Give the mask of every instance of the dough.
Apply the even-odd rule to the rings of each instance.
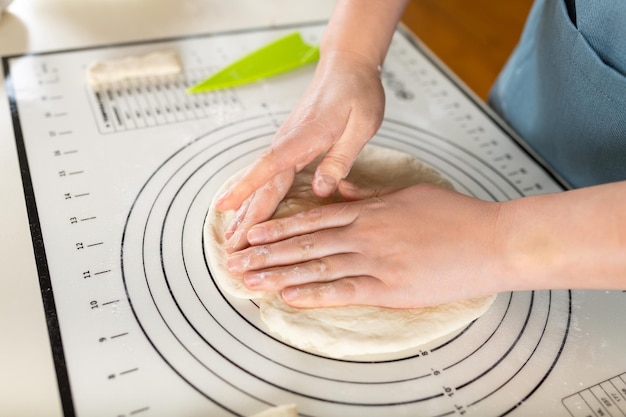
[[[287,405],[282,405],[270,408],[259,413],[255,414],[250,417],[298,417],[297,407],[292,404]]]
[[[212,272],[220,287],[232,296],[240,298],[255,299],[259,305],[261,317],[272,334],[287,343],[304,350],[337,358],[396,352],[419,346],[459,329],[485,313],[496,297],[492,296],[418,309],[395,309],[363,306],[311,309],[295,309],[287,306],[277,294],[251,291],[245,288],[240,277],[230,276],[225,267],[224,232],[235,212],[218,212],[213,203],[209,209],[204,230],[205,253]],[[424,182],[437,184],[452,189],[452,185],[437,172],[410,155],[397,151],[368,144],[356,160],[347,179],[361,186],[374,188],[389,186],[401,188]],[[314,195],[310,186],[317,160],[297,174],[293,186],[274,214],[274,218],[285,217],[313,207],[343,201],[338,193],[324,200]],[[237,174],[223,186],[218,195],[241,174]]]
[[[130,56],[117,59],[100,61],[94,63],[89,66],[87,70],[87,78],[91,87],[95,90],[106,84],[114,83],[132,79],[138,79],[152,77],[160,77],[178,75],[182,70],[182,66],[178,55],[176,51],[168,50],[166,51],[159,51],[140,56]]]
[[[2,17],[3,12],[8,6],[12,1],[13,0],[0,0],[0,17]]]

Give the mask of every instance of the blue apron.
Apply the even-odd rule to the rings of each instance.
[[[528,143],[538,154],[574,187],[580,187],[626,179],[626,0],[536,0],[519,43],[490,93],[490,104]]]

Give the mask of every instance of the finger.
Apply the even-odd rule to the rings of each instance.
[[[356,253],[342,253],[344,254],[333,255],[298,264],[261,270],[247,272],[243,274],[243,282],[248,289],[258,291],[278,291],[290,286],[296,286],[316,282],[327,282],[351,276],[356,276],[364,274],[366,270],[367,260],[362,259],[362,256]]]
[[[241,207],[245,209],[238,212],[244,212],[238,219],[237,215],[231,224],[235,223],[235,228],[232,233],[225,246],[225,252],[231,253],[249,246],[247,236],[249,229],[260,222],[263,222],[271,218],[278,205],[288,191],[293,180],[294,174],[290,171],[285,171],[275,177],[252,195]]]
[[[216,208],[223,211],[237,208],[258,189],[280,172],[285,170],[287,163],[285,157],[281,158],[279,153],[275,148],[270,148],[263,152],[257,161],[216,200]]]
[[[338,190],[344,199],[349,202],[363,200],[383,196],[399,190],[397,187],[389,187],[371,188],[361,187],[351,182],[342,179],[338,186]]]
[[[252,246],[232,254],[227,258],[226,265],[229,272],[234,275],[239,275],[251,270],[262,270],[275,267],[292,265],[337,254],[352,252],[355,245],[351,239],[345,240],[341,229],[325,229],[318,232],[297,236],[266,245]]]
[[[373,137],[380,126],[380,117],[375,110],[371,110],[359,115],[359,120],[354,121],[355,116],[348,120],[346,127],[340,137],[328,151],[318,166],[315,173],[312,186],[315,193],[321,197],[329,197],[337,188],[338,183],[347,176],[359,153],[368,141]]]
[[[251,201],[254,197],[254,194],[247,199],[246,199],[239,209],[237,211],[235,215],[227,227],[224,233],[225,239],[230,239],[245,217],[247,211]]]
[[[340,181],[347,176],[363,145],[355,146],[355,144],[343,142],[335,144],[330,149],[319,164],[315,172],[312,184],[313,191],[320,197],[329,197],[336,189]]]
[[[251,167],[217,199],[216,206],[219,210],[226,210],[236,208],[255,191],[279,173],[288,169],[297,170],[301,169],[316,158],[320,154],[342,133],[336,129],[332,129],[310,117],[300,119],[294,114],[279,130],[271,147],[264,151]]]
[[[358,215],[359,209],[354,205],[348,205],[341,203],[337,203],[308,210],[289,217],[273,220],[253,226],[248,232],[247,239],[251,245],[256,245],[276,242],[297,236],[313,233],[326,229],[330,229],[345,226],[353,222]]]
[[[388,290],[384,283],[376,278],[369,276],[355,276],[328,282],[313,283],[297,286],[287,287],[281,291],[281,295],[285,303],[293,307],[304,308],[338,307],[352,305],[374,305],[388,307],[393,307],[395,303],[393,298],[385,297]]]

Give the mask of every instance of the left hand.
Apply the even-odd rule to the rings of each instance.
[[[235,219],[228,229],[226,250],[230,252],[247,247],[246,233],[252,225],[270,219],[276,207],[290,187],[296,174],[319,156],[323,155],[319,163],[311,185],[314,192],[321,197],[327,197],[334,192],[339,181],[346,176],[360,151],[376,132],[382,121],[384,110],[384,93],[378,68],[367,61],[366,57],[344,52],[326,54],[320,60],[313,79],[305,94],[278,130],[269,148],[265,150],[253,164],[217,201],[216,206],[219,210],[238,209]]]
[[[352,305],[372,305],[396,308],[422,307],[492,294],[501,290],[501,278],[506,270],[496,232],[500,203],[486,202],[428,184],[422,184],[392,192],[382,191],[370,193],[344,182],[340,183],[339,190],[349,202],[324,206],[286,218],[270,221],[256,225],[247,232],[247,240],[253,246],[232,254],[227,261],[229,272],[241,276],[247,288],[253,290],[280,291],[285,302],[295,307],[322,307]]]

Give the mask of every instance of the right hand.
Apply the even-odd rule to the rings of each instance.
[[[355,305],[366,305],[393,308],[417,308],[484,296],[504,290],[513,282],[501,278],[518,275],[525,276],[525,272],[510,269],[511,255],[503,244],[509,237],[501,234],[498,221],[504,204],[483,201],[431,184],[420,184],[399,190],[387,189],[362,189],[343,181],[338,188],[348,202],[331,204],[311,209],[290,217],[272,220],[257,225],[247,233],[252,246],[229,256],[226,262],[228,270],[232,275],[241,277],[248,290],[280,293],[287,304],[299,308],[313,308]]]
[[[228,231],[228,237],[235,235],[239,238],[227,244],[227,250],[232,252],[247,246],[247,239],[241,239],[252,225],[269,219],[282,198],[291,185],[294,175],[317,157],[325,153],[317,168],[312,185],[313,190],[319,197],[327,197],[335,191],[340,180],[345,178],[358,154],[379,128],[384,114],[384,94],[378,65],[374,65],[369,57],[346,51],[334,51],[330,54],[322,56],[312,81],[302,98],[279,129],[270,147],[264,151],[247,172],[218,199],[216,206],[219,210],[237,209],[242,207]]]

